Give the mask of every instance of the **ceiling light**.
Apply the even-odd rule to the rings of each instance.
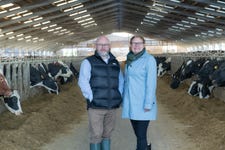
[[[18,35],[15,36],[18,37],[25,35],[23,34],[20,34]]]
[[[212,5],[212,4],[208,6],[216,8],[220,9],[220,7],[215,5]]]
[[[219,3],[225,4],[225,2],[220,0],[217,0],[218,4]]]
[[[47,26],[43,27],[42,26],[41,30],[44,30],[48,28]]]
[[[56,5],[57,7],[67,4],[67,2],[64,2]]]
[[[50,30],[47,31],[50,32],[54,31],[54,29],[50,29]]]
[[[53,4],[63,2],[65,0],[59,0],[55,2],[53,2]]]
[[[14,5],[13,3],[7,3],[9,4],[2,5],[0,6],[1,8],[5,8],[10,7]]]
[[[15,33],[13,32],[7,32],[6,35],[9,35]]]
[[[72,0],[68,1],[68,3],[71,3],[76,1],[78,0]]]
[[[201,19],[197,19],[197,21],[201,22],[205,22],[205,20]]]
[[[32,20],[27,20],[29,21],[25,21],[24,24],[25,24],[33,22]]]
[[[73,9],[74,8],[69,8],[62,11],[65,12],[72,11]]]
[[[34,25],[32,26],[35,27],[42,25],[39,23]]]
[[[174,9],[174,7],[165,5],[164,7],[170,9]]]
[[[22,7],[19,6],[11,8],[8,10],[11,11],[21,8]]]
[[[58,25],[56,24],[52,24],[54,25],[50,25],[49,27],[54,27]]]
[[[7,18],[15,16],[15,14],[11,14],[11,15],[6,16]]]
[[[50,23],[52,21],[46,21],[41,23],[44,24],[42,25]]]
[[[37,17],[39,18],[35,18],[34,21],[40,20],[44,18],[42,17]]]
[[[55,28],[55,30],[63,29],[61,28],[63,27],[59,27]]]
[[[206,16],[206,17],[214,19],[216,17],[209,15]]]
[[[215,11],[215,9],[207,7],[204,8],[207,10]]]
[[[24,38],[18,38],[20,39],[16,39],[19,41],[24,40]]]
[[[17,19],[22,17],[20,16],[16,16],[11,18],[12,20]]]
[[[6,13],[8,11],[6,10],[2,10],[4,11],[0,11],[0,14]]]
[[[188,17],[188,19],[195,20],[197,19],[193,17]]]
[[[14,39],[15,37],[16,36],[12,36],[7,39]]]
[[[27,16],[33,14],[33,12],[28,12],[30,13],[26,13],[21,16]]]
[[[204,14],[196,12],[195,14],[201,16],[206,16]]]
[[[16,14],[22,14],[28,12],[28,10],[24,10],[24,11],[19,12]]]
[[[26,36],[25,39],[31,38],[33,36]]]
[[[185,26],[183,27],[190,28],[192,27],[188,25],[184,25]]]
[[[155,3],[155,6],[158,6],[163,7],[163,4]]]
[[[219,10],[215,10],[220,13],[225,13],[225,11]]]
[[[170,0],[170,1],[178,3],[180,3],[180,1],[178,0]]]
[[[93,26],[97,26],[97,24],[95,22],[94,24],[90,24],[86,26],[83,27],[85,28],[92,27]]]

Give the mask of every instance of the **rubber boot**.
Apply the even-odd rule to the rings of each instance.
[[[147,147],[147,150],[151,150],[151,145],[150,143]]]
[[[101,143],[101,150],[110,150],[110,139],[103,139]]]
[[[101,147],[100,143],[96,143],[96,144],[91,143],[90,146],[90,150],[101,150],[100,147]]]

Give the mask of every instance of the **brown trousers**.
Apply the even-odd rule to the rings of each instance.
[[[89,127],[90,139],[90,143],[99,143],[103,140],[101,139],[109,139],[111,136],[112,131],[113,131],[115,126],[116,112],[117,109],[94,109],[90,108],[88,109],[89,123]]]

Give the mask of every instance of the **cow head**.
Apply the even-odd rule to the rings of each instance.
[[[184,80],[184,76],[182,75],[184,71],[185,65],[186,62],[183,62],[183,63],[173,75],[172,73],[172,80],[170,86],[173,90],[174,89],[178,88],[182,80],[183,81]]]
[[[68,80],[69,79],[73,76],[73,74],[69,67],[70,66],[68,66],[64,63],[62,61],[58,61],[58,62],[48,64],[48,67],[49,71],[54,78],[54,79],[59,81],[61,83],[66,83]]]
[[[193,74],[198,74],[198,73],[202,67],[206,60],[204,59],[206,58],[201,58],[199,59],[193,62],[195,63],[192,65],[192,69],[191,69]]]
[[[15,114],[16,115],[21,115],[19,114],[23,113],[21,107],[20,101],[20,97],[17,90],[13,90],[11,95],[8,97],[6,97],[2,98],[4,103],[6,107],[10,112]]]
[[[218,70],[217,68],[216,72],[215,70],[211,76],[212,82],[215,86],[219,86],[220,87],[225,86],[225,62],[223,62],[219,68]]]
[[[54,93],[58,94],[58,86],[56,82],[51,76],[48,72],[47,67],[43,64],[39,64],[35,67],[36,66],[30,66],[30,75],[31,87],[37,87],[35,86],[43,87],[48,90],[49,93]]]
[[[198,75],[201,80],[203,79],[207,79],[205,78],[209,79],[209,76],[213,74],[213,72],[217,70],[219,68],[220,62],[214,59],[215,60],[207,60],[203,65],[201,69],[199,70]]]

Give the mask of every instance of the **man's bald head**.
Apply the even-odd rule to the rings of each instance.
[[[96,43],[96,44],[104,42],[105,43],[111,44],[110,43],[109,39],[105,36],[101,36],[97,38]]]

